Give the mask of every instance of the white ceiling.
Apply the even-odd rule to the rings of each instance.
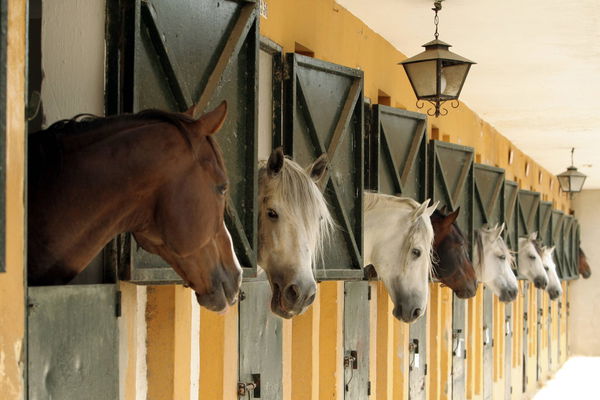
[[[453,45],[451,50],[478,63],[472,67],[461,94],[461,100],[541,165],[554,174],[564,171],[570,163],[570,148],[575,147],[575,166],[588,176],[584,189],[600,188],[600,0],[446,0],[439,14],[440,39]],[[409,57],[423,51],[421,45],[433,39],[433,0],[336,0],[342,5]]]

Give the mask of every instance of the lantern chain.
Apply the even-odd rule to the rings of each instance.
[[[443,0],[436,0],[434,3],[434,8],[431,9],[435,12],[434,22],[435,26],[435,33],[434,35],[436,40],[438,39],[439,35],[438,28],[439,20],[438,13],[442,8],[442,4],[441,4]]]

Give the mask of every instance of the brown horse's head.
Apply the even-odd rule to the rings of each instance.
[[[438,262],[434,269],[434,276],[454,291],[459,298],[470,298],[475,296],[477,288],[477,279],[476,274],[467,251],[468,247],[467,242],[455,221],[456,221],[460,208],[456,209],[458,210],[446,215],[437,209],[432,215],[431,220],[434,232],[434,249],[437,255]]]
[[[196,120],[185,124],[186,141],[180,140],[176,143],[182,148],[178,155],[169,159],[169,164],[164,166],[165,173],[169,175],[158,191],[153,210],[153,220],[145,229],[134,233],[136,240],[146,250],[158,254],[170,263],[186,284],[195,291],[198,302],[203,306],[214,311],[220,311],[235,303],[241,281],[241,268],[233,250],[231,238],[224,224],[224,213],[228,183],[225,167],[218,145],[211,136],[221,128],[227,112],[227,106],[224,101],[220,106]]]
[[[579,248],[578,273],[582,275],[584,279],[588,279],[591,275],[591,269],[587,261],[586,255],[585,254],[581,248]]]

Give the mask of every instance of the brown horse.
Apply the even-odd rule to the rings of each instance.
[[[451,213],[447,214],[437,210],[432,214],[431,219],[434,232],[434,250],[437,256],[438,261],[433,270],[434,277],[438,279],[445,285],[451,288],[458,297],[464,299],[473,297],[476,293],[478,284],[476,274],[467,251],[467,241],[455,221],[459,213],[460,207],[457,210]]]
[[[199,303],[212,310],[218,311],[235,302],[241,280],[241,269],[232,247],[231,239],[223,221],[228,181],[220,149],[211,135],[221,128],[227,112],[227,106],[225,102],[197,120],[183,114],[149,110],[134,114],[107,118],[89,117],[57,122],[47,129],[29,136],[28,227],[28,280],[31,285],[65,284],[78,274],[116,234],[132,231],[138,244],[147,251],[162,256],[195,292]]]
[[[581,248],[579,248],[578,268],[578,272],[582,275],[584,279],[588,279],[591,275],[591,269],[587,261],[586,255],[585,254]]]

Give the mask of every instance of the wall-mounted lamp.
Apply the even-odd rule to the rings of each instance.
[[[432,9],[435,13],[434,21],[435,27],[435,39],[423,45],[426,51],[398,63],[403,65],[417,99],[417,108],[424,108],[425,102],[429,102],[434,108],[427,111],[428,115],[436,117],[447,114],[448,110],[442,107],[443,102],[452,101],[451,106],[456,109],[459,105],[458,99],[471,65],[476,63],[448,50],[452,46],[438,39],[438,25],[439,21],[438,12],[442,9],[441,0],[436,0]]]
[[[571,153],[571,166],[568,167],[566,171],[561,173],[557,175],[562,191],[570,194],[575,193],[581,191],[586,178],[586,175],[578,171],[573,162],[573,158],[574,148],[572,148]]]

